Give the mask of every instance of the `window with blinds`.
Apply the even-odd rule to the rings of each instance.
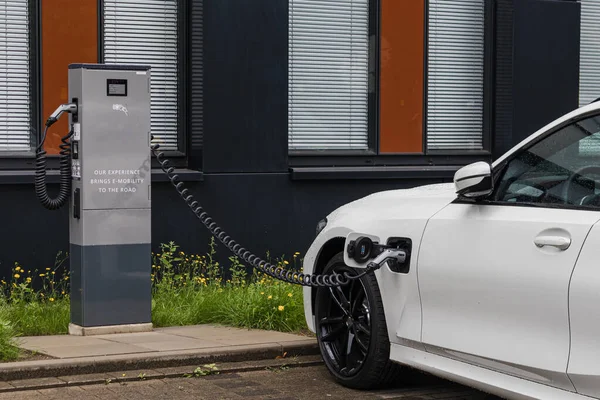
[[[30,34],[28,0],[0,0],[0,152],[11,151],[30,151],[32,146],[31,140],[30,89],[31,82],[30,77],[29,41]]]
[[[369,47],[369,0],[289,0],[289,36],[288,141],[290,150],[366,149],[368,145],[368,69]]]
[[[103,20],[104,40],[104,64],[139,64],[151,66],[151,129],[155,142],[161,145],[162,150],[178,150],[178,19],[177,0],[104,0]]]
[[[429,0],[428,30],[427,123],[427,149],[432,150],[482,150],[483,125],[484,23],[484,0]]]
[[[580,70],[579,103],[580,106],[586,105],[600,97],[600,2],[597,0],[581,0],[580,46]]]

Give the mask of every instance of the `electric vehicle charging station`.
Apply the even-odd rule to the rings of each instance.
[[[102,332],[135,332],[151,330],[151,186],[149,170],[151,150],[150,107],[150,67],[125,65],[83,64],[70,64],[68,72],[68,90],[70,103],[61,105],[46,123],[47,128],[66,112],[69,116],[70,133],[63,139],[61,158],[61,188],[58,199],[50,200],[45,191],[45,169],[44,152],[38,149],[38,167],[36,179],[36,190],[43,205],[50,209],[56,209],[67,203],[65,193],[69,193],[70,264],[71,280],[71,323],[69,327],[69,334],[82,335],[100,332],[99,327],[105,328]],[[70,138],[70,146],[65,142]]]
[[[59,106],[46,122],[46,128],[36,152],[36,170],[35,187],[38,198],[44,207],[54,211],[69,203],[71,302],[69,334],[86,335],[102,333],[139,332],[152,330],[151,315],[151,203],[150,158],[152,152],[173,186],[201,223],[234,254],[251,266],[276,279],[295,284],[314,287],[328,287],[346,284],[380,268],[385,263],[403,264],[407,254],[396,246],[382,245],[365,234],[353,233],[347,236],[345,262],[364,271],[357,275],[333,272],[327,275],[309,274],[284,269],[263,260],[241,246],[213,221],[184,186],[156,144],[151,144],[150,105],[150,66],[91,64],[70,64],[68,72],[68,90],[70,102]],[[46,190],[46,163],[43,145],[48,127],[57,121],[64,113],[68,113],[70,130],[62,139],[60,155],[60,186],[58,196],[52,200]]]

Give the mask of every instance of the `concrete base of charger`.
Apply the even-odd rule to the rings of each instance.
[[[134,324],[115,325],[107,326],[83,327],[70,323],[69,326],[69,335],[78,336],[88,336],[101,335],[125,333],[133,333],[150,332],[154,329],[152,323]]]

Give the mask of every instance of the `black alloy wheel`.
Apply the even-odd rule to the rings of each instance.
[[[315,316],[317,337],[321,353],[327,368],[337,381],[345,386],[357,389],[368,389],[387,384],[398,377],[400,366],[389,361],[389,342],[381,295],[373,272],[357,280],[353,280],[347,285],[317,288],[315,303]],[[339,253],[330,260],[322,274],[349,272],[352,276],[363,272],[347,266],[344,262],[342,253]]]

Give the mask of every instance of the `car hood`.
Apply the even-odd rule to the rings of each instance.
[[[399,189],[377,192],[341,206],[326,217],[331,222],[341,218],[364,219],[391,219],[402,218],[406,219],[423,218],[429,218],[438,211],[456,199],[455,187],[453,183],[443,183],[420,186],[408,189]]]

